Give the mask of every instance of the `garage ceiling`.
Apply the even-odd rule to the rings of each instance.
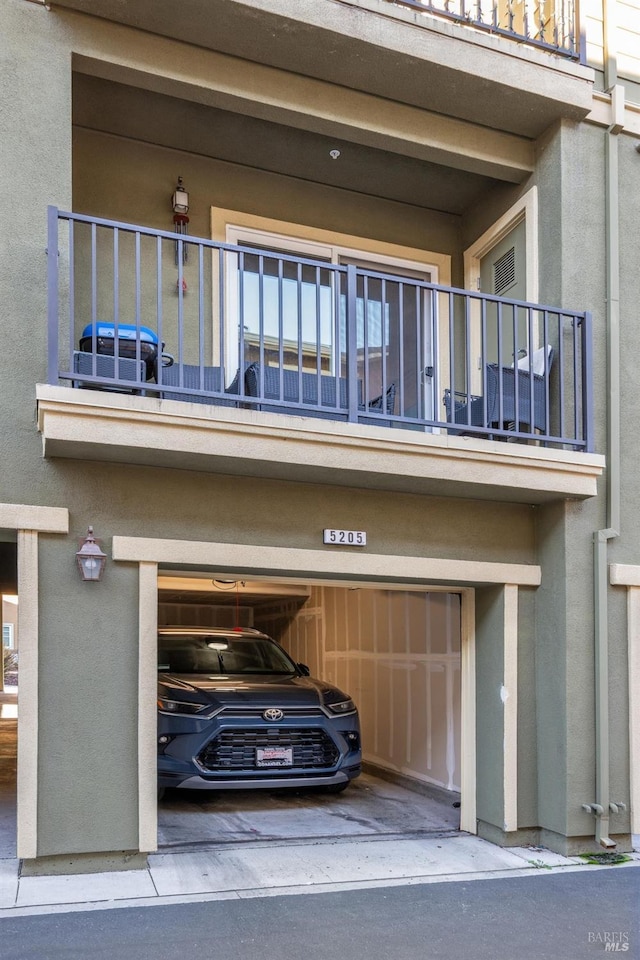
[[[170,571],[159,576],[158,581],[159,599],[161,603],[202,604],[214,605],[219,604],[229,605],[235,603],[238,596],[243,606],[255,606],[269,602],[287,600],[304,601],[310,596],[310,588],[301,584],[270,583],[261,581],[237,581],[225,579],[212,579],[212,575],[200,576],[179,571]]]

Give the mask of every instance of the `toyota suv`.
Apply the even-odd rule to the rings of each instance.
[[[194,789],[264,788],[322,786],[329,792],[341,792],[361,771],[360,729],[356,706],[349,696],[330,684],[310,677],[306,665],[294,662],[279,644],[258,630],[190,627],[160,627],[158,635],[158,785],[160,794],[167,787]]]

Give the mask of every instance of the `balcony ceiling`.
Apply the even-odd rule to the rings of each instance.
[[[76,127],[114,135],[321,184],[452,214],[459,215],[499,182],[493,178],[344,140],[235,113],[82,74],[74,74],[73,101],[73,122]],[[329,159],[329,150],[338,147],[342,155],[336,162]]]
[[[136,4],[114,0],[57,0],[54,12],[66,7],[158,35],[344,86],[533,139],[560,118],[582,119],[591,108],[591,70],[510,40],[486,35],[465,27],[413,13],[380,0],[301,2],[297,0],[180,0],[136,0]]]

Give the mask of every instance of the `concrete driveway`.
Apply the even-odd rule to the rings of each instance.
[[[159,806],[158,837],[160,851],[204,849],[214,845],[262,840],[297,841],[349,838],[447,835],[459,829],[459,809],[454,806],[460,796],[434,787],[417,785],[417,790],[366,773],[354,781],[344,793],[337,795],[327,794],[318,789],[299,790],[193,791],[168,791]]]

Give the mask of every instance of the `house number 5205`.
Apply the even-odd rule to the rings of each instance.
[[[324,529],[323,534],[323,544],[354,546],[366,546],[366,532],[362,531],[358,531],[331,529]]]

